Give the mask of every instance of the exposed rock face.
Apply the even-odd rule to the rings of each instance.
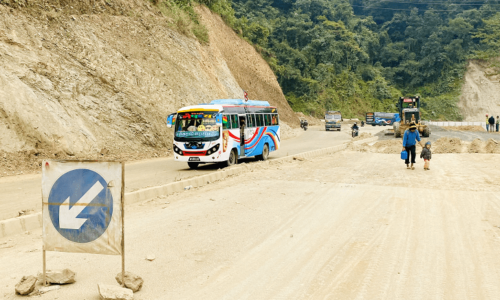
[[[18,284],[16,284],[15,289],[16,293],[20,295],[27,295],[31,293],[34,290],[36,282],[37,282],[37,278],[33,276],[24,276]]]
[[[131,289],[134,293],[140,290],[141,289],[144,282],[142,278],[141,277],[130,272],[125,272],[125,277],[124,284],[125,282],[125,287]],[[117,274],[115,278],[120,285],[122,284],[122,274],[121,272]]]
[[[243,89],[248,91],[251,99],[267,100],[279,107],[282,121],[291,121],[291,109],[284,97],[272,71],[255,49],[226,26],[219,16],[204,8],[198,10],[210,33],[210,43],[205,45],[170,28],[168,19],[145,2],[113,0],[113,6],[118,10],[102,12],[95,10],[84,1],[62,7],[60,11],[51,13],[53,7],[61,5],[59,1],[48,1],[53,4],[44,8],[42,3],[25,7],[0,5],[0,109],[0,150],[9,152],[38,149],[64,153],[68,155],[101,154],[101,149],[114,153],[127,151],[140,152],[145,149],[169,147],[172,142],[172,130],[167,129],[165,122],[167,115],[184,106],[207,102],[213,99],[243,98]],[[129,12],[142,18],[129,17]]]
[[[98,284],[98,288],[101,299],[106,300],[132,300],[133,298],[133,291],[127,288],[124,288],[117,286],[101,284]]]
[[[490,69],[488,63],[484,63],[477,61],[470,61],[465,76],[462,91],[458,105],[461,110],[462,114],[466,121],[477,122],[485,122],[486,116],[487,113],[490,117],[493,114],[495,118],[500,113],[500,103],[498,100],[498,96],[500,93],[500,74],[490,76],[487,74],[496,74],[495,70]]]

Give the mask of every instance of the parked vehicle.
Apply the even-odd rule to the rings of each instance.
[[[365,120],[366,118],[366,124],[368,124],[374,126],[388,126],[392,125],[397,122],[400,122],[400,114],[398,113],[375,112],[367,112],[366,115]]]

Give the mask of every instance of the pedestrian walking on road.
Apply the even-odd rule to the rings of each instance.
[[[427,142],[426,142],[425,146],[422,150],[420,157],[424,159],[424,170],[430,170],[430,162],[432,155],[430,148],[431,148],[431,142],[429,141]]]
[[[489,132],[489,121],[488,114],[486,114],[486,131]]]
[[[406,150],[408,154],[407,158],[405,161],[406,166],[407,164],[407,169],[411,169],[413,170],[415,169],[413,165],[417,162],[415,161],[416,151],[416,142],[418,141],[420,145],[424,148],[424,146],[421,141],[420,136],[415,123],[413,122],[412,122],[409,129],[404,132],[403,143],[403,150]],[[411,166],[410,167],[410,162],[411,162]],[[411,157],[411,161],[410,160]]]
[[[500,117],[498,116],[497,115],[496,122],[496,132],[499,132],[500,122]]]
[[[495,117],[494,119],[493,114],[489,119],[488,121],[490,129],[490,132],[494,132],[495,130]]]

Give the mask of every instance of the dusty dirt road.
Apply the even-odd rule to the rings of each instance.
[[[179,180],[210,173],[216,171],[220,166],[212,164],[202,166],[197,170],[190,170],[186,163],[173,162],[173,158],[160,158],[130,163],[126,165],[126,191],[129,192],[152,186],[158,186]],[[41,174],[25,175],[0,178],[0,220],[11,218],[19,216],[19,212],[23,210],[31,210],[35,212],[41,211]],[[343,132],[325,132],[323,127],[312,127],[306,132],[301,133],[298,137],[291,139],[282,141],[281,147],[278,151],[271,153],[270,159],[333,146],[349,141],[351,139],[347,126],[344,126]],[[363,130],[375,134],[381,129],[377,128],[367,128]],[[249,162],[254,161],[254,159],[246,159],[245,162]]]
[[[500,140],[500,133],[495,132],[491,133],[484,131],[485,132],[470,131],[466,131],[452,130],[437,126],[431,125],[431,134],[428,139],[433,142],[443,137],[453,137],[461,139],[461,140],[470,142],[476,139],[480,139],[484,141],[491,139]],[[395,139],[393,135],[385,135],[382,131],[376,134],[380,140],[388,140]],[[401,140],[401,138],[398,139]]]
[[[423,171],[421,161],[414,171],[406,170],[396,154],[387,154],[347,151],[311,160],[283,164],[244,174],[197,189],[131,206],[126,208],[126,257],[127,269],[140,275],[145,279],[144,289],[135,294],[135,299],[434,299],[497,299],[500,292],[500,196],[500,168],[500,154],[435,154],[429,171]],[[40,299],[99,299],[96,283],[116,284],[114,278],[120,269],[120,257],[48,252],[48,268],[68,268],[77,272],[77,283],[41,296]],[[41,234],[40,230],[0,241],[0,297],[14,300],[14,285],[24,275],[35,274],[41,270]],[[154,254],[157,259],[151,262],[144,259],[149,254]]]

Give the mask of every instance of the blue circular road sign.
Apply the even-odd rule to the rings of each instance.
[[[110,191],[104,178],[97,173],[87,169],[78,169],[68,172],[58,178],[52,187],[49,195],[48,204],[48,208],[51,220],[57,231],[68,240],[79,243],[86,243],[94,241],[104,233],[109,225],[113,212],[113,199]]]

